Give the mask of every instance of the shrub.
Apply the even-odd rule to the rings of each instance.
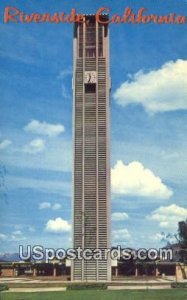
[[[187,282],[173,282],[171,285],[172,288],[187,288]]]
[[[9,289],[7,285],[3,284],[0,284],[0,292],[3,291],[8,290]]]

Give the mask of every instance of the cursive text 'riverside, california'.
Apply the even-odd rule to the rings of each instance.
[[[105,7],[101,7],[95,14],[96,22],[104,24],[147,24],[151,23],[156,24],[187,24],[187,17],[183,15],[178,15],[173,12],[166,15],[160,15],[151,13],[149,14],[147,8],[142,7],[135,13],[132,8],[128,7],[125,8],[123,14],[116,14],[112,15],[108,20],[104,20],[101,17],[102,14],[111,14],[110,8]],[[68,15],[64,12],[59,12],[51,13],[47,12],[41,13],[37,13],[35,12],[28,14],[22,11],[15,7],[11,7],[7,6],[4,11],[4,23],[53,23],[57,24],[64,23],[84,23],[85,19],[84,14],[78,13],[74,7],[71,11]]]

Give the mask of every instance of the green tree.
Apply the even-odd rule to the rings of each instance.
[[[181,248],[180,253],[181,261],[185,263],[187,262],[187,219],[186,221],[182,221],[178,223],[178,241],[180,245]]]

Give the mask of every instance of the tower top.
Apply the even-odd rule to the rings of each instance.
[[[89,24],[89,22],[94,23],[96,23],[97,15],[98,14],[82,14],[82,16],[81,14],[82,18],[81,22],[75,22],[74,24],[76,28],[77,26],[78,25],[79,25],[83,23]],[[97,23],[101,23],[101,24],[106,26],[107,25],[108,25],[109,18],[109,14],[100,14],[99,17],[100,22]],[[85,21],[82,21],[83,20]]]

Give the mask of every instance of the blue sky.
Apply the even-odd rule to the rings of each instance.
[[[1,101],[0,124],[0,146],[1,164],[0,168],[1,198],[1,222],[0,235],[1,245],[0,252],[18,252],[18,244],[29,245],[40,244],[46,247],[71,247],[71,213],[72,191],[71,175],[72,169],[72,92],[71,88],[72,72],[72,46],[73,26],[69,24],[3,24],[3,14],[5,6],[14,6],[25,12],[50,12],[63,11],[67,13],[73,8],[82,13],[95,13],[99,7],[104,6],[111,8],[111,13],[123,14],[124,7],[129,6],[136,11],[141,7],[146,7],[149,13],[166,14],[173,12],[180,15],[185,15],[187,1],[120,0],[110,1],[73,0],[69,1],[51,0],[32,0],[18,1],[9,0],[1,2],[0,27],[1,42],[0,53],[1,64],[0,79]],[[187,141],[186,137],[187,127],[187,57],[186,50],[187,42],[186,25],[158,25],[152,24],[142,25],[121,24],[110,26],[110,47],[112,87],[111,100],[111,148],[112,234],[112,243],[136,247],[146,247],[163,245],[161,241],[165,233],[177,231],[177,221],[184,220],[187,216],[186,196],[187,192]]]

